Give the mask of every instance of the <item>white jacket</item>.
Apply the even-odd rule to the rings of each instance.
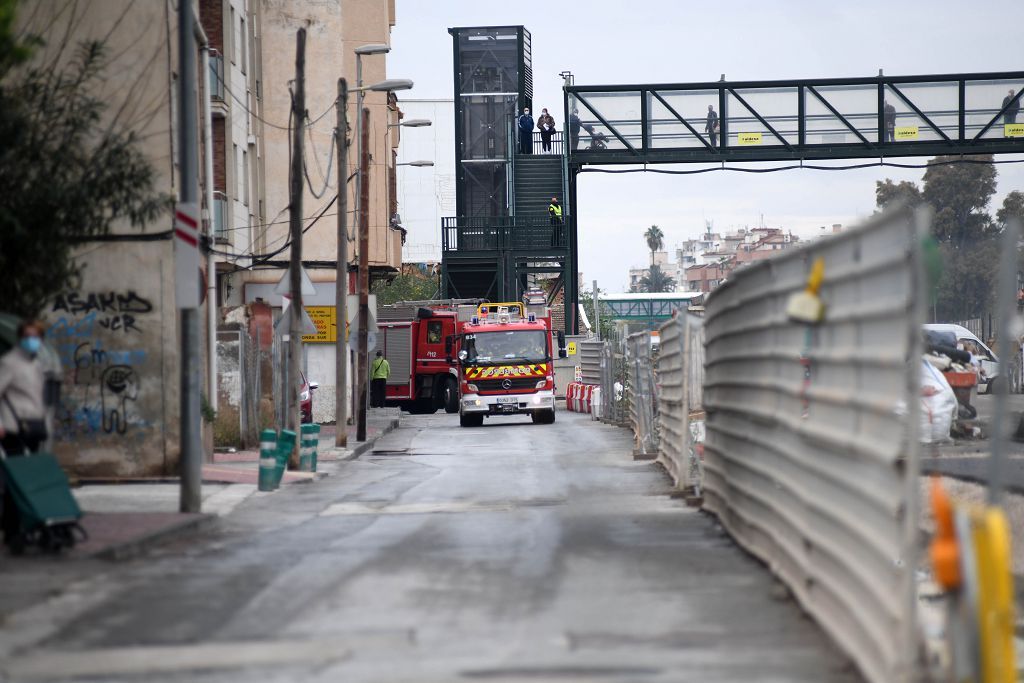
[[[0,423],[8,433],[18,433],[18,420],[36,420],[45,418],[44,393],[44,373],[38,356],[33,357],[18,346],[0,357]],[[17,418],[12,414],[11,407],[17,414]]]

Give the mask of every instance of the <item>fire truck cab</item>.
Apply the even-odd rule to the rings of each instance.
[[[494,415],[529,414],[535,424],[549,424],[555,421],[554,345],[552,337],[550,311],[546,306],[546,297],[543,292],[528,292],[524,303],[517,302],[479,304],[469,320],[461,321],[457,342],[457,363],[460,388],[459,412],[461,427],[481,426],[485,417]],[[557,332],[558,357],[565,357],[564,333]],[[449,355],[454,344],[448,344]]]

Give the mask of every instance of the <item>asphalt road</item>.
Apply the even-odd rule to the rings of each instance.
[[[375,453],[336,466],[328,479],[247,499],[211,531],[122,564],[26,560],[0,568],[0,668],[10,680],[197,681],[449,682],[462,681],[857,681],[855,672],[761,565],[739,550],[709,517],[668,496],[669,481],[654,463],[632,461],[629,433],[560,410],[555,425],[533,425],[519,417],[495,418],[478,429],[459,429],[456,416],[441,415],[403,418],[403,427],[379,441]]]
[[[922,461],[922,472],[935,473],[984,484],[989,480],[990,457],[992,442],[990,436],[995,406],[995,396],[981,395],[974,399],[973,404],[978,412],[978,422],[987,438],[957,440],[952,443],[933,447],[924,446]],[[1008,490],[1024,493],[1024,443],[1008,440],[1006,446],[1007,459],[1003,471],[1003,481]],[[1024,409],[1024,394],[1009,395],[1009,412],[1008,429],[1011,433],[1016,430],[1020,416]]]

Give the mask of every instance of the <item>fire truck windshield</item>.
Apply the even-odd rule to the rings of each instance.
[[[505,362],[540,363],[548,361],[546,340],[547,332],[540,330],[512,330],[510,331],[491,331],[475,333],[471,339],[466,339],[467,361],[475,363],[484,363],[499,364]]]

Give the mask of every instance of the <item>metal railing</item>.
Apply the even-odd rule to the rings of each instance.
[[[538,131],[534,131],[532,137],[532,154],[537,155],[562,155],[564,150],[562,133],[558,131],[551,134],[546,150],[544,143],[543,134]]]
[[[565,249],[568,243],[567,234],[568,216],[563,216],[561,223],[553,224],[547,216],[496,216],[492,217],[442,217],[442,252],[473,251],[491,251],[507,249],[526,250]]]
[[[603,342],[596,340],[583,340],[578,343],[579,355],[579,362],[581,369],[581,375],[582,383],[593,385],[601,385],[602,381],[601,367],[601,363],[603,348]]]
[[[672,477],[677,488],[699,496],[703,487],[701,416],[703,393],[703,368],[704,358],[703,327],[701,319],[689,314],[680,314],[660,327],[660,347],[657,371],[658,381],[658,407],[660,439],[658,449],[658,459]]]
[[[765,561],[871,682],[917,679],[921,637],[916,622],[916,585],[918,522],[920,328],[924,318],[919,249],[927,220],[906,210],[883,214],[862,227],[791,251],[739,271],[708,298],[705,317],[706,353],[704,392],[706,422],[704,504],[742,546]],[[819,257],[825,263],[821,297],[827,310],[822,322],[808,326],[787,318],[787,302],[804,288],[812,265]]]

